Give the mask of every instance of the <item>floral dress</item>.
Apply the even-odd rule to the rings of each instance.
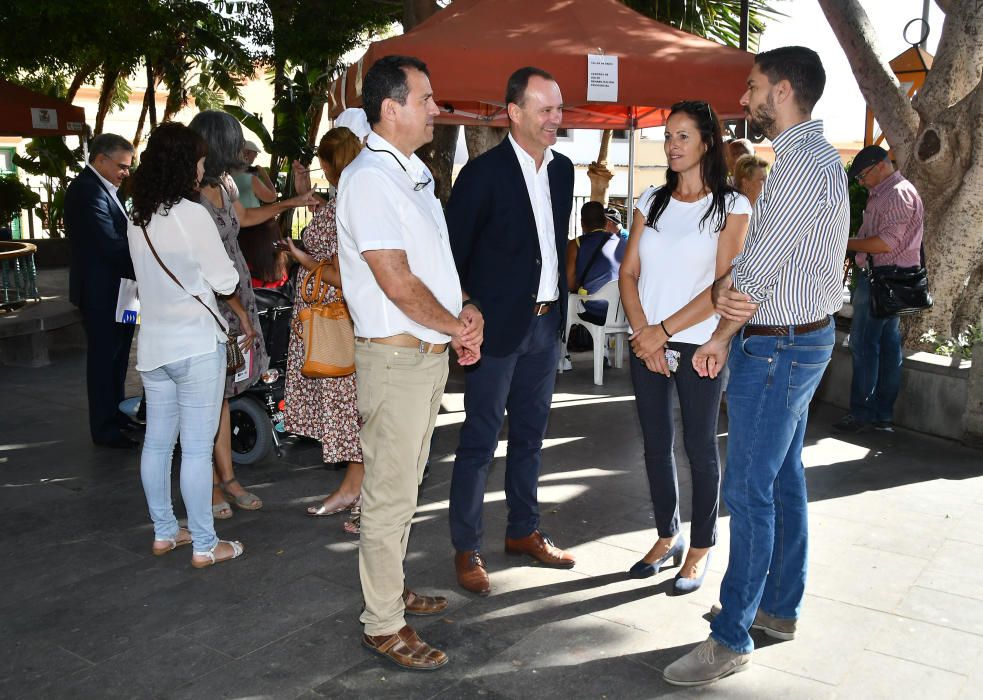
[[[223,244],[239,275],[239,285],[237,291],[240,301],[247,313],[256,335],[253,343],[248,376],[238,381],[234,380],[235,375],[230,374],[226,376],[224,398],[228,399],[241,393],[254,384],[262,373],[268,369],[269,363],[258,315],[257,305],[251,284],[251,276],[238,243],[240,224],[233,205],[238,197],[238,192],[231,178],[224,178],[220,191],[222,198],[222,207],[216,207],[204,196],[200,197],[200,202],[212,217],[219,231]],[[229,325],[232,333],[241,334],[238,317],[226,302],[219,298],[218,303],[220,312]]]
[[[347,462],[361,462],[363,458],[359,438],[360,420],[357,408],[355,374],[336,378],[309,378],[301,374],[304,350],[303,341],[295,332],[290,336],[285,392],[285,427],[287,431],[320,440],[324,463]],[[309,254],[318,261],[328,260],[337,255],[338,247],[335,214],[335,199],[318,209],[303,235],[303,244]],[[300,311],[309,306],[301,297],[301,287],[307,272],[301,265],[297,272],[293,313],[295,319]],[[338,290],[330,285],[327,301],[334,301],[338,296]]]

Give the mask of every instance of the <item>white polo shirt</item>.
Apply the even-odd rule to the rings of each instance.
[[[432,174],[415,154],[408,158],[376,133],[371,132],[364,149],[343,171],[339,183],[336,216],[343,292],[353,318],[356,336],[375,338],[408,333],[426,342],[447,343],[450,337],[413,321],[387,298],[361,253],[376,250],[405,250],[411,272],[427,286],[437,300],[453,316],[459,316],[462,305],[461,287],[449,242],[448,232],[442,208],[435,195]],[[415,188],[429,179],[425,187]]]
[[[509,134],[508,138],[517,156],[523,176],[532,207],[539,241],[542,262],[540,280],[537,296],[537,302],[546,302],[558,299],[558,263],[550,186],[547,167],[554,157],[550,148],[545,149],[543,163],[537,172],[534,159]]]

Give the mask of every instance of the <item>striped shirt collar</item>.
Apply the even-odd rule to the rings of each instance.
[[[823,124],[822,120],[806,120],[790,127],[781,132],[772,142],[773,147],[777,158],[783,154],[792,151],[810,137],[816,136],[823,137]]]

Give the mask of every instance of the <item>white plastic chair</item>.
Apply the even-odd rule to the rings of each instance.
[[[613,366],[617,368],[623,367],[624,348],[629,329],[625,313],[621,301],[617,278],[605,284],[600,290],[590,295],[569,294],[565,334],[564,338],[569,338],[570,328],[576,323],[584,326],[593,340],[594,384],[599,386],[603,385],[603,372],[604,350],[607,338],[610,334],[615,336],[615,348],[612,360]],[[601,326],[580,319],[577,314],[584,310],[583,301],[604,301],[608,303],[605,324]]]

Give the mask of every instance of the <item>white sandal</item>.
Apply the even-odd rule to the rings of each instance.
[[[152,553],[156,556],[161,556],[166,554],[181,546],[187,545],[192,543],[192,539],[189,531],[184,528],[180,528],[177,534],[174,538],[162,539],[155,539],[152,549]],[[158,547],[159,544],[164,546]]]
[[[219,540],[211,550],[205,551],[193,551],[192,566],[196,568],[205,568],[221,562],[237,558],[243,554],[244,548],[241,542],[237,541],[231,541]],[[219,545],[224,543],[230,545],[233,551],[232,555],[216,559],[215,551]],[[196,560],[195,557],[206,557],[208,560]]]

